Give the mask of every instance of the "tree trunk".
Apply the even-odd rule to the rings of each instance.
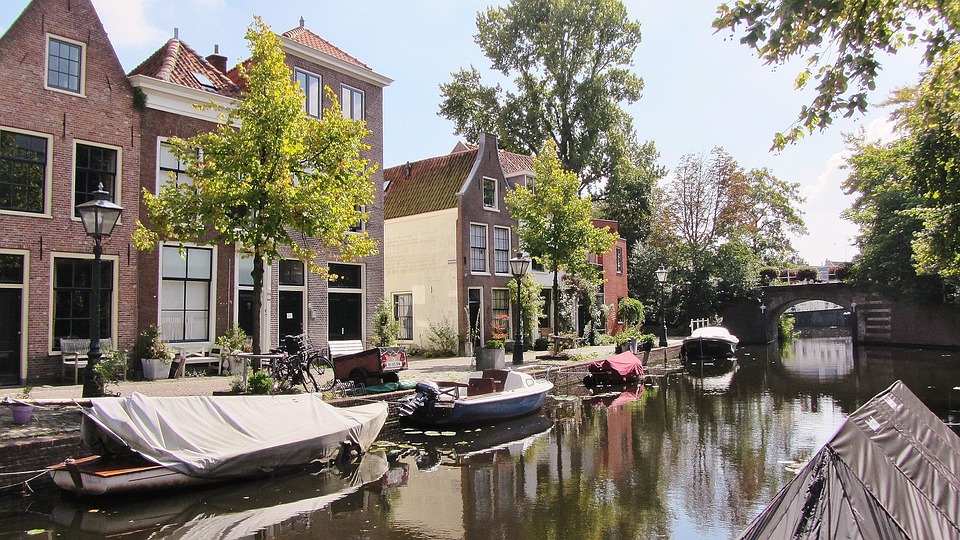
[[[254,354],[262,354],[261,341],[261,333],[262,323],[261,319],[264,266],[264,260],[258,249],[255,249],[253,259],[253,269],[252,273],[253,281],[253,304],[252,308],[253,314],[252,346]]]
[[[552,321],[554,329],[553,332],[556,336],[560,334],[558,313],[559,313],[559,288],[558,267],[553,267],[553,300],[551,308],[552,310]],[[552,355],[557,356],[559,352],[559,339],[554,338]]]

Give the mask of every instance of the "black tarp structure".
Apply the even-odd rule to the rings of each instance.
[[[744,539],[960,539],[960,439],[901,382],[897,381],[854,412],[825,445],[777,495],[738,538]]]

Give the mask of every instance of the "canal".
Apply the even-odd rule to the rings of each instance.
[[[955,352],[853,346],[848,336],[797,339],[782,352],[776,347],[743,347],[729,372],[676,374],[644,386],[594,394],[579,385],[558,389],[540,414],[498,426],[446,432],[408,430],[385,444],[390,460],[382,453],[370,453],[358,467],[227,485],[188,493],[154,494],[121,500],[72,500],[46,489],[26,498],[0,500],[0,536],[40,538],[365,538],[416,539],[639,538],[687,539],[734,538],[832,434],[849,413],[899,378],[942,418],[956,423],[960,408],[960,373]]]

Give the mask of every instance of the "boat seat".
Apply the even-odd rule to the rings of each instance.
[[[505,385],[509,372],[506,370],[500,370],[494,369],[492,370],[483,370],[483,377],[493,379],[495,383],[495,391],[504,391]]]
[[[485,377],[481,378],[472,377],[468,379],[467,385],[468,383],[467,393],[468,397],[486,394],[495,392],[496,382],[494,379]]]
[[[439,393],[438,400],[443,401],[447,401],[456,400],[459,396],[459,388],[463,387],[468,388],[467,384],[456,382],[443,381],[437,383],[440,394]]]

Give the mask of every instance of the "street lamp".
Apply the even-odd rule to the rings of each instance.
[[[659,344],[660,347],[664,347],[668,346],[667,337],[667,331],[665,319],[664,294],[664,289],[669,273],[669,271],[661,264],[658,270],[656,270],[655,274],[660,286],[660,305],[661,327],[661,332]]]
[[[109,200],[109,194],[104,191],[102,182],[92,194],[92,200],[75,206],[87,235],[94,239],[94,260],[91,281],[90,314],[90,345],[84,377],[82,397],[99,397],[103,395],[103,389],[95,374],[95,368],[101,356],[100,343],[100,306],[102,238],[111,235],[123,209]]]
[[[512,364],[518,365],[523,363],[523,334],[522,330],[521,281],[530,264],[530,259],[524,257],[522,253],[518,252],[514,258],[509,259],[510,270],[517,283],[517,313],[515,329],[515,335]]]

